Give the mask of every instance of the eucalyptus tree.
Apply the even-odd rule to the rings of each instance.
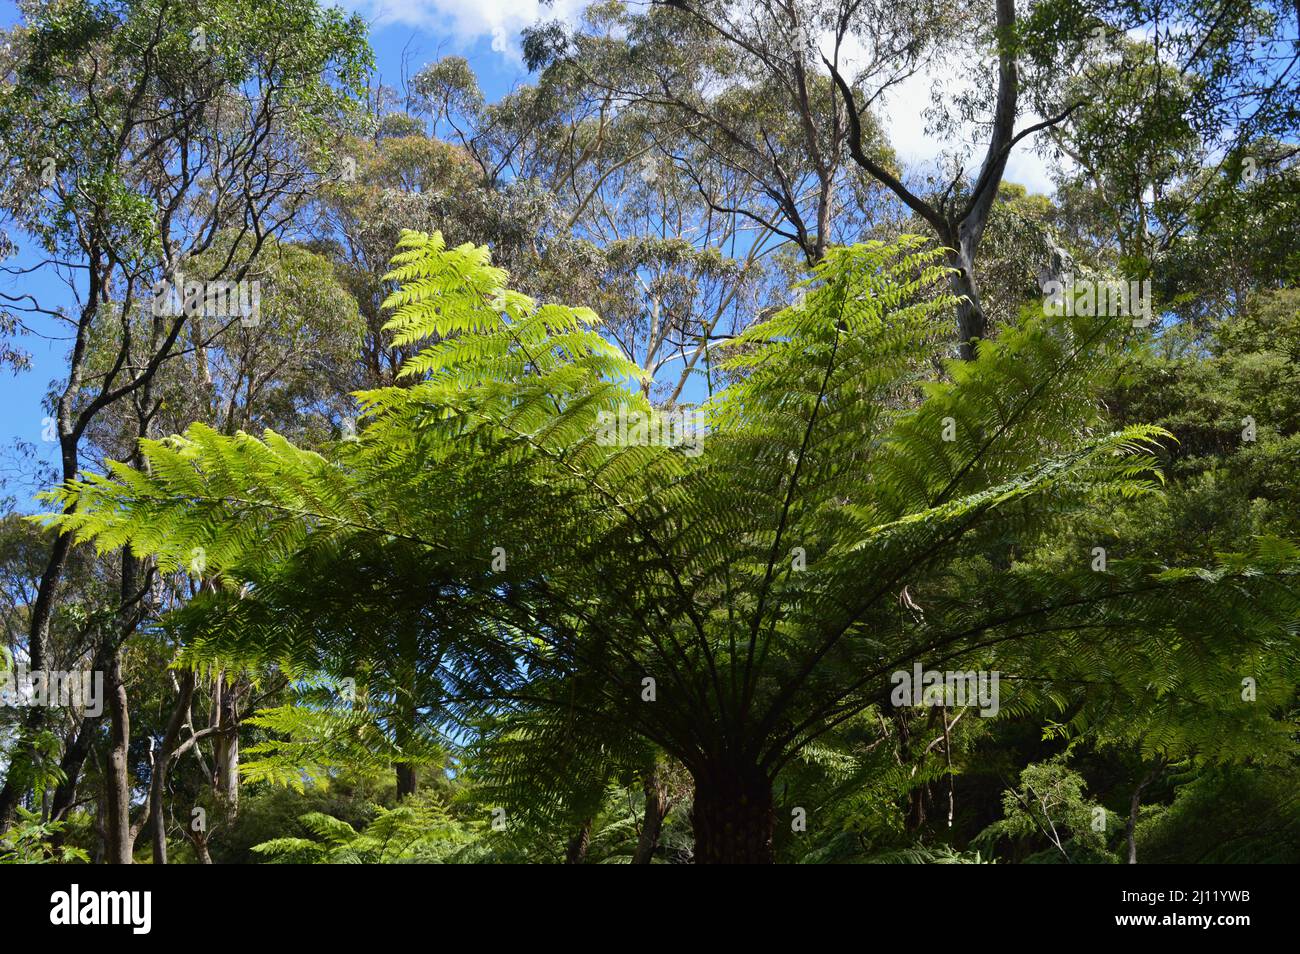
[[[3,140],[4,220],[31,258],[11,274],[44,274],[67,287],[61,298],[40,300],[25,291],[4,295],[9,312],[42,317],[71,338],[67,374],[52,403],[62,473],[77,473],[86,432],[107,407],[126,401],[134,408],[138,436],[148,433],[158,405],[150,389],[160,367],[181,349],[187,309],[138,325],[138,310],[153,311],[159,284],[180,285],[186,264],[225,235],[227,253],[208,274],[185,276],[202,283],[243,281],[263,244],[295,220],[323,166],[335,128],[346,124],[369,56],[360,21],[311,2],[185,4],[162,0],[38,2],[23,5],[24,20],[6,38],[0,136]],[[129,787],[124,779],[129,727],[117,656],[108,663],[113,728],[110,836],[112,861],[129,861]],[[56,536],[31,609],[27,651],[33,669],[47,665],[46,642],[71,541]],[[120,642],[138,623],[150,573],[129,555],[123,558],[115,641]],[[86,364],[99,334],[112,327],[120,344],[115,355],[96,373]],[[22,794],[22,772],[11,768],[0,796],[0,825],[6,822]],[[28,732],[38,730],[42,711],[31,709]],[[14,767],[25,760],[21,746]]]
[[[961,354],[971,357],[973,339],[988,336],[990,318],[976,278],[979,250],[1014,147],[1091,151],[1125,172],[1126,232],[1158,212],[1189,211],[1196,202],[1170,203],[1158,195],[1189,129],[1230,174],[1242,165],[1263,139],[1293,137],[1296,107],[1294,10],[1287,2],[1226,3],[1209,10],[1190,2],[1115,3],[1104,0],[1050,0],[1025,4],[1002,0],[972,6],[928,0],[894,3],[875,0],[661,0],[642,13],[600,4],[575,31],[555,22],[532,30],[525,47],[530,65],[579,70],[592,86],[658,115],[709,146],[701,155],[678,157],[688,167],[732,168],[755,184],[744,209],[816,261],[831,241],[852,241],[851,223],[834,224],[847,208],[838,176],[860,192],[862,179],[916,218],[947,248]],[[916,122],[947,142],[927,168],[902,169],[887,149],[898,129],[882,127],[891,96],[929,80],[931,104],[917,116],[893,117],[893,122]],[[1141,272],[1141,248],[1132,242],[1135,256],[1124,265]]]
[[[442,227],[447,236],[491,243],[499,261],[520,277],[521,289],[549,300],[581,301],[603,314],[607,336],[652,377],[643,386],[661,402],[680,401],[692,378],[706,374],[708,345],[736,333],[781,276],[770,261],[777,238],[768,227],[743,215],[749,183],[743,176],[711,168],[707,177],[673,158],[709,148],[640,103],[630,104],[618,90],[592,83],[589,71],[565,64],[546,70],[535,85],[521,87],[494,104],[486,104],[465,61],[452,57],[430,64],[415,77],[418,114],[428,117],[434,132],[461,144],[489,180],[518,193],[537,188],[553,202],[550,228],[543,233],[545,270],[540,275],[499,243]],[[620,48],[616,43],[601,55],[612,62]],[[784,303],[789,291],[783,287],[777,292]]]
[[[409,353],[392,345],[385,333],[383,302],[392,289],[386,278],[388,258],[404,227],[441,231],[457,240],[491,245],[503,262],[527,277],[527,292],[546,298],[593,298],[599,251],[570,233],[566,212],[545,187],[534,181],[494,183],[486,179],[466,147],[428,135],[423,121],[392,112],[378,119],[375,138],[351,137],[342,146],[351,174],[321,189],[314,207],[312,247],[333,261],[343,285],[358,302],[366,329],[352,387],[370,387],[393,383]]]
[[[810,745],[835,743],[837,729],[859,713],[900,704],[891,688],[910,669],[1001,672],[1013,688],[1000,707],[1015,711],[1047,705],[1067,688],[1086,682],[1100,698],[1176,697],[1183,718],[1207,731],[1207,711],[1264,722],[1292,690],[1283,670],[1295,648],[1297,547],[1268,537],[1205,568],[1167,566],[1138,551],[1099,570],[1090,551],[1050,566],[1020,558],[1099,501],[1154,492],[1154,448],[1167,432],[1145,425],[1105,433],[1090,383],[1107,360],[1115,319],[1030,317],[916,395],[944,338],[933,319],[952,299],[925,293],[947,275],[923,239],[834,250],[819,267],[803,301],[746,330],[730,360],[737,379],[710,402],[704,443],[684,442],[629,381],[639,372],[595,331],[592,312],[537,303],[508,289],[482,248],[445,249],[440,237],[408,233],[394,262],[394,341],[424,345],[403,369],[411,384],[362,392],[366,426],[328,456],[297,448],[277,434],[222,436],[200,425],[180,437],[142,443],[147,471],[117,464],[52,491],[55,525],[103,548],[129,547],[173,568],[198,544],[231,593],[269,567],[312,564],[316,578],[351,578],[357,546],[410,548],[401,570],[366,573],[376,590],[449,580],[479,622],[460,642],[442,708],[464,724],[519,706],[547,708],[603,732],[640,737],[673,755],[693,777],[695,858],[707,862],[773,860],[774,779]],[[257,652],[290,666],[311,661],[315,644],[270,627],[257,630]],[[1258,667],[1261,706],[1242,703],[1235,668],[1246,657]],[[251,645],[238,626],[207,633],[208,653],[237,653]]]
[[[1113,12],[1098,6],[1088,42],[1065,53],[1074,66],[1064,77],[1058,60],[1030,33],[1027,94],[1038,110],[1052,112],[1065,103],[1078,104],[1067,121],[1051,129],[1043,146],[1058,158],[1057,192],[1079,228],[1072,237],[1081,249],[1115,270],[1152,280],[1174,307],[1187,299],[1194,276],[1168,267],[1199,242],[1198,235],[1233,227],[1244,210],[1238,193],[1253,192],[1263,214],[1261,242],[1272,244],[1277,236],[1268,220],[1287,206],[1286,178],[1294,173],[1298,125],[1294,75],[1300,67],[1296,46],[1300,28],[1283,4],[1226,4],[1212,11],[1140,4]],[[1231,242],[1219,252],[1233,254]]]
[[[834,241],[852,241],[881,214],[882,196],[890,196],[933,228],[940,242],[950,248],[961,341],[984,335],[986,327],[973,277],[973,258],[1010,151],[1015,116],[1016,76],[1010,42],[1015,5],[999,3],[995,23],[961,7],[932,0],[900,4],[839,0],[746,4],[674,0],[654,5],[644,14],[602,12],[627,39],[621,48],[610,40],[607,20],[596,20],[570,36],[558,25],[534,31],[529,47],[532,65],[560,64],[582,71],[595,87],[616,89],[623,100],[657,111],[705,148],[682,161],[699,169],[721,166],[745,177],[752,185],[742,212],[795,245],[811,265],[817,263]],[[951,157],[955,172],[946,189],[909,186],[890,148],[888,133],[872,110],[896,88],[934,65],[945,48],[976,64],[996,29],[1005,39],[991,139],[980,179],[973,187],[964,182],[967,157],[958,153]],[[854,195],[870,194],[856,205],[867,214],[854,217]],[[950,134],[958,123],[944,116]]]
[[[154,426],[166,433],[199,419],[228,434],[254,427],[272,427],[311,447],[336,435],[335,422],[352,410],[346,394],[362,336],[362,324],[355,301],[335,279],[332,263],[297,244],[268,239],[246,273],[259,288],[257,315],[234,322],[222,316],[189,315],[184,348],[160,367],[149,390],[155,403]],[[240,783],[239,729],[246,703],[255,696],[252,682],[217,671],[200,680],[192,670],[160,674],[155,665],[173,662],[176,650],[167,633],[154,626],[136,638],[140,649],[123,667],[139,698],[131,708],[160,710],[166,716],[133,739],[149,738],[148,758],[130,762],[131,788],[146,787],[150,796],[132,821],[132,840],[147,826],[152,832],[154,861],[165,864],[167,853],[166,791],[177,756],[211,746],[210,763],[203,773],[217,795],[208,809],[214,823],[228,824],[237,812]],[[131,455],[138,432],[136,410],[124,402],[107,407],[87,429],[89,460]],[[183,604],[201,588],[206,566],[202,550],[195,550],[182,576],[156,579],[151,596],[153,615]],[[86,362],[97,370],[112,360],[122,344],[112,328],[101,334]],[[217,268],[228,252],[223,236],[207,251],[188,260],[187,269],[201,274]],[[68,754],[59,796],[70,798],[76,787],[75,745]],[[138,341],[153,315],[134,315],[132,320]],[[94,719],[78,729],[77,736],[94,732]],[[66,811],[71,804],[56,796],[55,810]]]
[[[869,180],[855,173],[847,153],[849,129],[838,103],[840,93],[824,72],[806,57],[812,23],[777,21],[770,6],[740,13],[754,29],[766,31],[760,45],[719,34],[709,23],[661,7],[642,14],[612,3],[589,7],[579,29],[571,32],[556,22],[526,32],[525,53],[529,66],[542,70],[543,82],[566,75],[579,77],[589,97],[609,100],[640,115],[653,132],[663,159],[674,163],[715,213],[737,215],[762,232],[794,245],[808,264],[815,264],[834,241],[851,241],[879,213]],[[872,118],[867,116],[858,130],[886,156],[889,150]]]

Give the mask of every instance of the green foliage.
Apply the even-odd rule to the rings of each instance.
[[[383,720],[362,706],[342,710],[291,704],[263,710],[245,720],[245,724],[264,731],[268,737],[246,748],[240,766],[241,777],[250,782],[267,782],[291,787],[302,793],[307,784],[322,781],[333,771],[344,769],[359,773],[373,773],[399,765],[416,767],[434,766],[440,769],[447,759],[436,739],[408,736],[400,746],[384,731]]]
[[[302,816],[298,821],[307,834],[303,837],[282,837],[254,846],[253,851],[277,863],[373,864],[380,863],[436,863],[446,861],[470,842],[473,829],[450,815],[441,795],[426,795],[403,803],[393,808],[377,807],[373,818],[360,833],[346,822],[327,814],[314,812]]]
[[[1118,859],[1107,850],[1107,831],[1113,832],[1115,819],[1101,806],[1086,799],[1084,778],[1058,759],[1028,766],[1020,773],[1019,786],[1005,790],[1003,797],[1003,819],[989,826],[976,841],[991,847],[1004,839],[1046,847],[1028,857],[1027,861],[1113,863]]]
[[[94,221],[94,240],[114,249],[120,261],[148,269],[163,257],[162,220],[178,213],[166,206],[171,197],[141,172],[153,147],[137,112],[143,103],[156,103],[161,116],[174,110],[181,135],[190,136],[198,104],[222,104],[223,122],[206,127],[223,149],[203,159],[233,171],[255,135],[267,135],[269,122],[307,152],[332,137],[331,126],[349,124],[370,58],[361,21],[310,0],[211,2],[200,5],[163,3],[158,0],[75,1],[32,5],[13,40],[22,52],[0,110],[0,135],[9,155],[25,157],[5,167],[6,209],[52,253],[77,254],[78,242],[91,237],[76,231]],[[37,201],[45,190],[52,190],[52,204]],[[143,50],[149,69],[141,72]]]
[[[84,850],[70,846],[53,847],[50,840],[60,835],[66,826],[60,822],[43,822],[39,814],[19,808],[17,821],[0,836],[0,864],[89,863],[89,858]]]
[[[883,853],[864,859],[864,863],[885,864],[983,864],[993,863],[982,856],[979,851],[967,852],[960,852],[945,846],[931,848],[924,846],[918,846],[914,848]]]
[[[1156,450],[1167,431],[1141,423],[1106,432],[1090,384],[1110,357],[1116,319],[1027,317],[935,383],[923,380],[941,341],[934,318],[952,302],[930,291],[946,274],[921,238],[832,250],[808,282],[805,301],[751,327],[728,346],[733,383],[702,408],[709,426],[701,452],[608,430],[619,413],[661,423],[635,386],[637,369],[597,334],[591,312],[537,303],[508,289],[482,248],[445,249],[440,237],[406,233],[393,266],[394,341],[421,348],[402,369],[411,384],[360,393],[366,419],[357,440],[312,454],[275,435],[223,437],[198,424],[181,437],[141,443],[146,472],[116,464],[48,494],[65,513],[47,519],[104,549],[127,545],[175,570],[200,546],[224,591],[190,606],[192,661],[277,663],[292,672],[349,673],[341,661],[398,673],[402,634],[409,627],[438,639],[438,717],[468,727],[507,712],[556,712],[555,735],[508,721],[499,744],[518,738],[594,760],[590,727],[599,727],[610,755],[630,736],[657,744],[698,777],[714,770],[720,745],[768,781],[817,739],[830,746],[845,719],[887,698],[890,672],[912,665],[1000,670],[1013,687],[1004,709],[1070,708],[1078,726],[1119,702],[1154,696],[1176,717],[1141,725],[1150,748],[1170,745],[1159,724],[1189,726],[1197,745],[1211,746],[1223,723],[1196,713],[1221,710],[1265,733],[1282,694],[1277,648],[1294,645],[1296,547],[1267,538],[1202,568],[1118,558],[1103,572],[1016,558],[1100,502],[1136,500],[1159,490]],[[358,615],[398,610],[377,629],[319,617],[318,594],[331,587],[358,599]],[[1268,676],[1267,705],[1242,706],[1235,671],[1245,658]],[[584,799],[541,785],[547,797],[572,809]],[[577,764],[559,759],[552,770],[573,779]]]
[[[1292,0],[1203,9],[1190,3],[859,4],[841,21],[832,4],[594,3],[573,23],[538,23],[523,35],[531,82],[490,103],[464,58],[432,62],[397,93],[377,82],[362,19],[311,0],[30,0],[0,45],[0,258],[22,249],[0,335],[71,330],[70,361],[46,395],[65,469],[44,528],[7,516],[0,527],[0,670],[24,654],[52,666],[122,669],[132,726],[121,750],[133,801],[158,779],[158,741],[180,744],[160,794],[174,860],[310,862],[627,862],[749,857],[811,863],[1113,862],[1127,847],[1115,819],[1133,809],[1141,861],[1294,861],[1300,611],[1300,299]],[[2,708],[4,828],[15,805],[39,805],[66,823],[23,812],[0,844],[0,861],[76,861],[105,836],[108,726],[66,709]],[[976,79],[960,94],[936,85],[927,125],[955,143],[979,114],[997,119],[979,180],[959,145],[927,176],[899,160],[875,106],[891,85],[927,62],[948,62]],[[1037,285],[1054,273],[1151,279],[1157,324],[1042,314]],[[157,280],[260,281],[259,324],[199,313],[162,321],[147,305]],[[991,713],[967,701],[911,706],[891,696],[891,675],[912,666],[1002,677]],[[1036,134],[1055,186],[1051,199],[1002,180],[1005,153],[1026,114],[1048,118]],[[953,287],[989,320],[970,361],[951,361]],[[880,54],[837,82],[827,75],[864,43]],[[51,545],[62,531],[75,536],[66,567]],[[75,292],[45,300],[46,271]],[[22,352],[0,340],[0,362],[22,365]]]
[[[1296,767],[1231,767],[1208,770],[1178,789],[1169,807],[1158,806],[1146,814],[1137,827],[1138,858],[1144,863],[1165,864],[1295,864],[1300,857],[1300,793]]]

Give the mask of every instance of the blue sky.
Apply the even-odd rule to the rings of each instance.
[[[359,13],[369,22],[378,71],[385,85],[400,86],[404,62],[410,76],[427,62],[449,55],[464,55],[473,67],[486,97],[493,101],[527,79],[520,55],[519,32],[539,19],[575,19],[584,0],[555,0],[549,7],[532,0],[343,0],[341,6]],[[28,493],[35,489],[18,478],[13,447],[19,439],[35,446],[39,458],[51,463],[57,460],[56,444],[41,439],[46,414],[41,402],[52,380],[63,375],[68,344],[63,331],[36,316],[29,322],[34,333],[24,336],[19,345],[31,355],[31,367],[17,375],[0,371],[0,478],[10,478],[0,496],[14,496],[20,509],[31,509]],[[884,108],[894,146],[905,161],[918,164],[939,153],[946,144],[929,135],[918,118],[929,101],[930,75],[919,75],[901,86]],[[1046,169],[1024,143],[1011,156],[1007,178],[1040,192],[1051,191]],[[9,294],[32,293],[47,307],[67,302],[65,289],[49,280],[26,278],[18,284],[10,277],[0,276]],[[0,0],[0,24],[9,27],[19,20],[14,0]],[[21,251],[8,265],[24,264],[23,236],[13,236]]]

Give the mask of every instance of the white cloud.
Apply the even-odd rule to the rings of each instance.
[[[937,160],[944,154],[962,153],[970,155],[975,168],[967,170],[969,175],[977,175],[987,143],[977,140],[978,129],[968,124],[952,138],[942,138],[927,131],[925,113],[932,106],[931,90],[937,80],[944,95],[953,94],[969,82],[955,64],[940,61],[932,64],[894,86],[879,102],[877,113],[883,121],[890,142],[907,169],[914,173],[930,173],[937,167]],[[1050,194],[1054,190],[1047,162],[1033,151],[1035,135],[1022,140],[1014,147],[1008,160],[1005,179],[1024,185],[1031,192]],[[851,72],[856,64],[865,61],[865,51],[853,35],[847,36],[840,50],[840,64],[843,71]],[[1039,121],[1036,115],[1024,115],[1017,122],[1018,129]],[[821,37],[820,47],[829,54],[833,44],[831,34]]]
[[[466,45],[490,36],[492,50],[512,60],[518,60],[520,56],[518,37],[521,30],[541,20],[560,19],[575,21],[588,0],[557,0],[548,7],[537,0],[341,0],[344,6],[359,13],[377,26],[399,25],[447,35],[452,39]]]
[[[931,105],[931,86],[937,78],[948,87],[957,74],[940,66],[929,71],[916,74],[898,85],[884,97],[884,107],[880,110],[891,142],[905,164],[914,168],[932,169],[936,159],[943,153],[961,152],[970,156],[968,174],[977,175],[988,144],[973,125],[965,125],[954,139],[943,139],[927,131],[924,113]],[[1024,185],[1030,192],[1050,194],[1054,191],[1048,162],[1033,149],[1038,133],[1017,143],[1008,159],[1004,179]],[[1017,130],[1038,122],[1041,118],[1033,114],[1024,114],[1017,120]]]
[[[466,46],[488,37],[492,51],[517,64],[521,58],[519,35],[524,28],[543,20],[560,19],[575,23],[590,0],[556,0],[548,6],[536,0],[342,0],[344,5],[360,13],[377,26],[399,25],[443,35]],[[907,167],[920,173],[932,169],[938,156],[970,143],[975,131],[967,128],[957,143],[935,137],[926,131],[924,113],[930,105],[930,87],[936,78],[951,87],[961,71],[938,64],[905,80],[889,92],[880,109],[890,140]],[[1050,193],[1053,189],[1046,162],[1032,151],[1032,136],[1018,143],[1009,159],[1006,177],[1035,192]],[[841,49],[841,68],[851,70],[855,61],[861,61],[864,52],[850,35]],[[820,37],[820,47],[830,51],[830,34]],[[976,143],[975,163],[982,159],[983,151]],[[1019,121],[1022,126],[1038,119],[1028,115]]]

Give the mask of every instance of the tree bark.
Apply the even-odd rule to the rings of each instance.
[[[702,864],[769,864],[774,862],[773,842],[775,821],[770,780],[759,769],[747,767],[737,770],[729,766],[724,769],[706,771],[694,776],[695,792],[692,819],[695,841],[695,861]]]
[[[210,853],[208,838],[206,832],[196,832],[194,833],[188,833],[187,836],[194,848],[200,864],[209,865],[213,865],[213,860]]]
[[[976,356],[977,344],[975,340],[987,337],[988,324],[974,276],[974,246],[967,242],[958,241],[957,246],[947,255],[947,264],[954,270],[949,275],[949,284],[952,291],[959,299],[956,310],[960,357],[964,360],[971,360]]]
[[[632,864],[649,864],[658,845],[664,819],[669,808],[666,786],[661,782],[656,768],[652,767],[643,773],[643,785],[645,796],[644,816],[636,850],[632,859]]]
[[[63,754],[60,765],[63,778],[56,787],[51,807],[51,819],[55,821],[63,820],[75,802],[80,775],[90,751],[92,741],[100,723],[100,717],[86,717],[81,720],[74,733],[71,733]],[[104,667],[98,667],[100,672]]]
[[[239,792],[239,756],[238,715],[236,705],[236,680],[231,680],[228,685],[225,674],[220,673],[214,683],[214,718],[216,727],[221,730],[214,737],[214,779],[216,791],[225,806],[227,817],[232,819],[238,814]]]
[[[192,669],[186,669],[180,677],[178,698],[163,738],[155,754],[149,794],[149,816],[152,829],[153,851],[153,864],[167,864],[167,850],[165,808],[166,784],[171,760],[183,727],[189,721],[196,678]]]
[[[1128,864],[1137,864],[1136,833],[1136,826],[1139,815],[1142,792],[1158,777],[1164,766],[1164,762],[1161,758],[1150,771],[1139,782],[1135,788],[1131,798],[1129,815],[1126,827],[1126,835],[1128,850]]]
[[[75,803],[81,773],[103,718],[103,713],[96,717],[84,716],[80,719],[65,748],[60,765],[63,778],[56,787],[51,809],[51,818],[56,821],[64,820]],[[91,662],[91,672],[106,672],[117,646],[116,641],[110,638],[103,638]],[[55,840],[61,841],[62,832]]]
[[[397,798],[403,799],[416,794],[418,786],[418,774],[415,765],[399,763],[395,766],[397,789]]]
[[[590,843],[590,837],[593,820],[589,818],[584,821],[579,829],[572,837],[567,846],[565,864],[580,864],[585,862]]]
[[[105,689],[108,699],[110,714],[110,744],[105,773],[105,792],[106,864],[132,864],[133,843],[130,809],[130,792],[129,753],[130,725],[128,697],[122,680],[120,650],[114,654],[105,676]]]

